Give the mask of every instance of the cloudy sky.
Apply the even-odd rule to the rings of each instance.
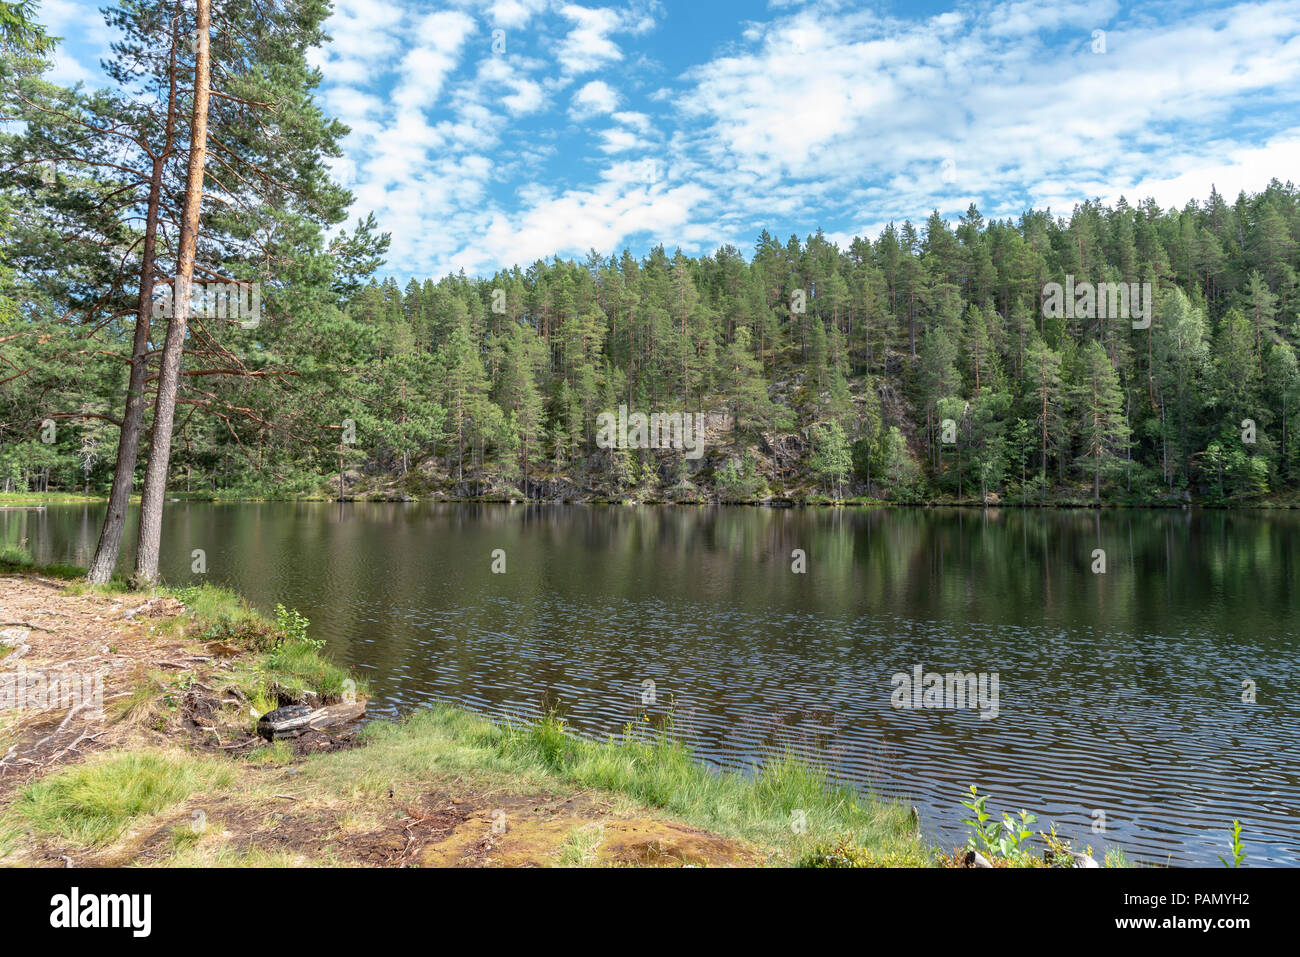
[[[1154,197],[1167,207],[1205,196],[1213,184],[1230,196],[1300,172],[1300,1],[1120,4],[1114,0],[1022,0],[964,3],[852,3],[833,0],[640,0],[601,6],[597,0],[335,0],[330,45],[318,54],[324,106],[352,128],[336,173],[356,195],[356,212],[374,211],[394,239],[387,271],[404,278],[458,270],[477,275],[542,258],[631,250],[639,256],[657,242],[698,254],[731,242],[747,253],[764,227],[782,238],[821,229],[838,242],[876,233],[890,220],[922,219],[934,208],[952,219],[974,201],[986,217],[1015,216],[1031,206],[1067,213],[1078,200]],[[95,83],[110,35],[91,11],[97,0],[43,0],[42,19],[64,40],[53,77]]]

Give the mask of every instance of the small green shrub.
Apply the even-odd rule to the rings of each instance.
[[[1004,812],[1001,822],[996,820],[986,808],[987,795],[979,795],[976,785],[970,785],[972,800],[961,804],[973,812],[975,818],[961,820],[975,832],[968,838],[968,847],[973,850],[982,850],[1018,863],[1028,856],[1026,841],[1034,834],[1030,825],[1037,820],[1036,816],[1023,809],[1019,810],[1019,821]]]

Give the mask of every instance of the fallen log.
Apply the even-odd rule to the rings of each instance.
[[[345,702],[316,709],[306,705],[289,705],[267,713],[258,720],[257,730],[260,735],[269,740],[297,737],[309,731],[317,731],[352,723],[363,717],[366,709],[364,702]]]
[[[313,712],[308,727],[312,730],[319,730],[346,725],[355,722],[364,716],[366,708],[365,702],[347,702],[330,705]]]
[[[302,705],[289,705],[266,713],[259,718],[257,728],[259,735],[270,740],[288,737],[296,737],[306,729],[312,713],[310,706]]]

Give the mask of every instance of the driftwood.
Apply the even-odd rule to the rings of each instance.
[[[257,727],[258,733],[269,740],[297,737],[309,731],[316,731],[353,723],[365,714],[364,702],[346,702],[315,709],[305,705],[290,705],[267,713],[260,718]]]

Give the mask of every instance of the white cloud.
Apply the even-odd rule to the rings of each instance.
[[[377,69],[387,73],[392,52],[402,48],[407,31],[404,27],[407,15],[403,5],[387,0],[337,0],[326,28],[334,40],[325,49],[310,51],[309,58],[328,78],[329,83],[364,84],[375,77]]]
[[[50,68],[45,78],[54,83],[65,86],[73,86],[79,82],[92,83],[97,75],[65,50],[59,47],[53,55]]]
[[[649,116],[643,113],[626,111],[612,113],[612,118],[617,122],[633,128],[642,133],[648,133],[651,128],[651,120]]]
[[[487,18],[495,26],[507,28],[515,28],[524,26],[538,13],[546,8],[548,0],[495,0],[489,5]]]
[[[1294,127],[1256,146],[1215,143],[1195,154],[1182,157],[1170,170],[1125,183],[1110,183],[1099,195],[1102,200],[1113,203],[1125,195],[1131,202],[1149,197],[1154,198],[1164,208],[1184,206],[1189,199],[1205,199],[1214,187],[1231,202],[1241,190],[1259,191],[1273,178],[1285,180],[1300,168],[1300,127]]]
[[[634,151],[644,151],[650,148],[651,144],[633,132],[618,128],[614,128],[601,131],[600,135],[603,141],[600,146],[601,150],[607,153],[616,153]]]
[[[484,61],[478,72],[478,79],[482,84],[505,88],[511,92],[500,99],[512,115],[520,116],[539,111],[546,103],[546,95],[541,85],[525,75],[514,65],[516,61],[500,56],[491,56]],[[466,95],[476,97],[481,95],[478,91],[471,91]]]
[[[450,256],[450,268],[464,268],[469,274],[490,271],[499,263],[528,263],[557,254],[579,255],[589,249],[613,250],[629,236],[643,234],[656,237],[674,234],[690,223],[692,207],[705,197],[703,189],[688,184],[671,189],[630,188],[622,182],[605,181],[589,189],[568,191],[558,196],[533,195],[531,204],[516,215],[494,212],[480,236]]]
[[[596,80],[587,83],[576,92],[572,99],[571,114],[576,119],[584,119],[599,115],[613,113],[619,102],[619,94],[604,81]]]
[[[572,3],[561,8],[561,14],[572,23],[573,27],[562,42],[558,54],[558,58],[565,72],[574,75],[590,72],[606,65],[623,59],[623,52],[609,36],[623,28],[623,15],[613,8],[587,8]]]
[[[392,93],[392,99],[399,109],[425,108],[436,103],[443,84],[458,63],[462,47],[475,26],[474,20],[465,14],[455,11],[441,11],[424,16],[416,26],[417,45],[406,52],[401,61],[401,80]]]
[[[1021,0],[991,8],[986,19],[989,34],[997,37],[1024,36],[1046,29],[1058,30],[1064,27],[1085,29],[1091,37],[1091,30],[1104,28],[1119,10],[1117,0]]]

